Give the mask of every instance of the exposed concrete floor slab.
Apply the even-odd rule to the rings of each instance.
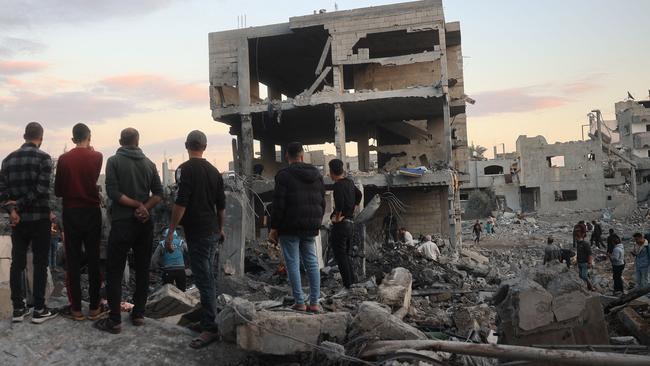
[[[246,364],[247,355],[233,345],[221,342],[215,343],[201,350],[194,350],[187,346],[196,334],[184,328],[148,319],[143,327],[133,327],[124,315],[122,333],[118,335],[108,334],[95,329],[90,321],[77,322],[59,317],[40,325],[33,324],[27,320],[23,323],[11,324],[9,320],[5,320],[0,323],[0,365],[6,366],[19,365],[179,365],[187,366],[194,365],[235,365]]]

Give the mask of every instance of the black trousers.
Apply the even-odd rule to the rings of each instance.
[[[162,280],[163,284],[174,284],[179,289],[184,292],[186,291],[186,276],[185,269],[163,269],[162,274]]]
[[[100,270],[99,249],[101,235],[102,217],[100,208],[64,208],[63,213],[63,221],[65,232],[65,239],[64,243],[66,264],[66,284],[68,299],[72,310],[81,311],[82,292],[80,283],[82,262],[85,253],[89,283],[90,309],[98,309],[100,301],[101,274]]]
[[[621,291],[621,293],[624,289],[623,287],[623,283],[622,274],[625,267],[625,266],[624,264],[622,265],[612,265],[613,272],[614,290],[615,292]]]
[[[147,223],[140,223],[136,218],[113,221],[109,236],[107,252],[106,286],[107,298],[110,310],[110,319],[117,323],[121,322],[120,306],[122,299],[122,288],[121,284],[129,250],[133,249],[134,266],[136,281],[136,286],[133,298],[134,307],[131,313],[132,317],[143,317],[148,294],[149,280],[149,268],[152,251],[153,237],[153,225],[150,219]]]
[[[332,238],[331,241],[333,252],[341,274],[344,286],[348,288],[355,283],[355,277],[349,253],[350,253],[354,227],[352,222],[347,221],[343,221],[339,223],[333,224],[331,234]]]
[[[30,244],[33,252],[33,265],[34,269],[33,280],[33,287],[34,307],[41,310],[45,305],[45,292],[47,280],[47,269],[49,260],[49,256],[51,235],[51,223],[49,219],[43,219],[35,221],[22,221],[15,227],[12,230],[11,238],[12,242],[12,261],[10,267],[10,281],[11,297],[14,309],[20,309],[25,308],[25,290],[23,286],[24,279],[23,275],[26,268],[27,254]]]

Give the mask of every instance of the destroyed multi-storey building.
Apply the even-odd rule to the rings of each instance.
[[[613,145],[622,150],[627,157],[633,160],[636,165],[636,181],[637,199],[640,201],[647,201],[650,195],[650,100],[641,101],[629,100],[616,103],[615,105],[617,128],[612,134],[618,135],[618,143]]]
[[[452,249],[460,243],[459,172],[466,172],[468,159],[461,39],[459,22],[445,22],[441,0],[421,1],[294,17],[286,23],[217,32],[209,35],[211,109],[214,120],[229,125],[231,134],[237,137],[233,144],[234,167],[239,176],[251,176],[255,170],[270,179],[283,164],[277,156],[284,157],[283,148],[288,142],[299,141],[307,145],[334,144],[337,158],[347,160],[346,143],[355,145],[358,152],[358,172],[352,172],[355,182],[365,190],[366,203],[375,195],[390,191],[409,208],[399,214],[401,226],[405,226],[415,234],[437,234],[450,239]],[[383,204],[369,228],[381,231],[382,221],[389,207]],[[401,168],[426,167],[424,174],[414,177],[397,174]],[[370,151],[377,152],[377,169],[370,170]],[[255,158],[255,141],[259,141],[259,159]]]

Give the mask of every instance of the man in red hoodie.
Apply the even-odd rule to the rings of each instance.
[[[88,316],[92,321],[103,315],[106,311],[100,304],[100,288],[101,284],[99,247],[101,235],[102,219],[100,208],[100,198],[97,183],[103,161],[102,153],[94,151],[90,144],[91,132],[86,124],[80,123],[74,126],[72,132],[72,139],[76,147],[60,156],[57,163],[55,185],[55,193],[57,197],[61,197],[63,202],[63,226],[66,232],[65,240],[66,282],[69,306],[60,313],[64,316],[76,320],[85,320],[84,315],[81,310],[81,290],[80,281],[82,246],[87,260],[90,302]]]

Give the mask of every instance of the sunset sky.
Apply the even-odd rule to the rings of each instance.
[[[237,28],[237,15],[246,14],[248,26],[287,22],[290,16],[310,14],[316,9],[334,10],[334,1],[176,0],[115,0],[93,1],[45,0],[0,0],[0,158],[19,146],[25,122],[34,120],[42,122],[46,129],[44,149],[56,157],[69,146],[70,130],[74,123],[84,122],[92,126],[94,146],[107,157],[115,151],[120,129],[131,126],[140,129],[142,149],[159,165],[165,153],[176,165],[183,160],[183,139],[191,129],[201,129],[209,135],[208,159],[223,170],[231,158],[230,138],[225,125],[212,121],[208,97],[208,32]],[[638,99],[647,99],[650,86],[650,42],[648,28],[650,21],[650,0],[560,0],[537,1],[505,0],[446,0],[445,5],[446,21],[461,21],[466,93],[476,100],[476,105],[468,107],[469,140],[489,148],[505,142],[507,150],[513,150],[517,135],[545,135],[550,142],[580,139],[580,124],[587,123],[586,113],[595,108],[601,109],[606,119],[613,119],[614,103],[625,98],[628,90]],[[392,3],[397,1],[337,0],[339,10]]]

